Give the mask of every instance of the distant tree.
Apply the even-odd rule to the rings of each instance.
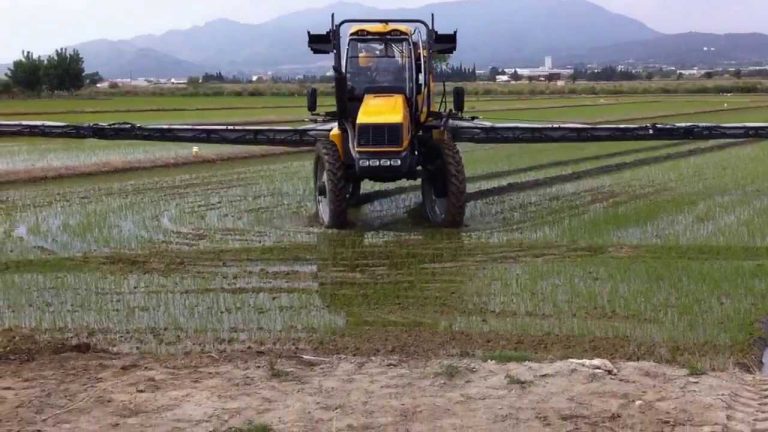
[[[2,79],[0,79],[0,95],[8,95],[12,93],[13,91],[13,85],[10,80]]]
[[[201,81],[200,77],[196,76],[191,76],[187,78],[187,85],[194,86],[200,85]]]
[[[109,89],[116,89],[120,88],[120,84],[117,82],[113,81],[109,83],[108,86]]]
[[[55,50],[55,53],[47,58],[43,67],[42,72],[43,81],[46,88],[49,92],[61,91],[72,92],[82,89],[85,85],[85,77],[84,60],[77,49],[70,52],[65,48]]]
[[[614,66],[605,66],[599,70],[575,69],[571,79],[574,83],[579,79],[591,82],[604,81],[612,82],[613,81],[632,81],[644,78],[645,76],[626,69],[620,69]]]
[[[714,78],[714,73],[710,71],[707,71],[701,76],[705,79],[710,80]]]
[[[742,69],[738,68],[732,73],[732,76],[738,80],[741,80],[743,76],[743,73]]]
[[[40,57],[35,57],[32,52],[22,52],[22,58],[14,61],[12,66],[5,75],[10,81],[12,86],[27,92],[36,93],[41,93],[43,86],[43,82],[42,73],[44,62]]]
[[[225,83],[227,80],[220,70],[219,72],[215,73],[216,74],[206,73],[202,76],[201,81],[203,83]]]
[[[72,53],[68,57],[68,62],[66,71],[67,73],[67,91],[76,91],[82,89],[85,85],[85,81],[84,77],[85,73],[85,61],[78,49],[74,49]]]
[[[437,54],[432,57],[432,60],[435,70],[441,70],[450,64],[450,60],[451,56],[448,54]]]
[[[88,73],[84,75],[84,79],[87,85],[91,86],[95,86],[105,81],[101,74],[97,71],[98,72],[94,72]]]
[[[763,69],[749,70],[745,72],[743,72],[743,76],[746,77],[767,78],[768,78],[768,67]]]
[[[684,78],[684,74],[682,72],[678,72],[676,76],[676,80],[680,81],[681,80]]]
[[[489,69],[489,79],[491,82],[495,82],[497,77],[498,76],[502,74],[502,73],[498,67],[494,66]]]
[[[650,81],[652,81],[653,80],[655,76],[653,72],[651,71],[647,71],[644,76],[645,80]]]
[[[575,84],[579,79],[585,79],[588,73],[586,68],[576,67],[575,67],[572,74],[571,75],[571,82]]]
[[[465,67],[463,64],[455,65],[450,64],[445,66],[440,70],[435,70],[435,77],[437,81],[454,82],[473,82],[477,80],[477,74],[476,67]]]
[[[510,75],[510,79],[514,81],[515,82],[519,82],[522,80],[522,76],[519,73],[517,69],[514,69],[512,73]]]

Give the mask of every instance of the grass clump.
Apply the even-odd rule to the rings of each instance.
[[[707,374],[707,372],[704,368],[704,367],[699,364],[691,364],[687,366],[687,372],[688,376],[703,376]]]
[[[267,366],[269,374],[271,378],[282,379],[286,378],[290,376],[290,372],[284,369],[278,367],[278,359],[274,357],[269,359]]]
[[[461,372],[460,367],[452,363],[447,363],[442,365],[438,372],[434,375],[436,376],[445,378],[449,380],[455,379]]]
[[[275,430],[270,425],[263,423],[258,423],[251,421],[242,426],[236,427],[230,427],[223,432],[272,432]]]
[[[503,364],[510,363],[520,363],[534,360],[533,357],[530,353],[524,352],[502,350],[500,351],[486,353],[482,356],[482,360],[487,361],[492,361]]]

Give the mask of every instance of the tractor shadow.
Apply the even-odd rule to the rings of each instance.
[[[548,169],[568,166],[583,163],[605,160],[618,157],[629,156],[648,152],[664,150],[689,145],[692,141],[675,141],[677,142],[667,143],[651,146],[608,153],[592,156],[577,158],[555,161],[507,170],[476,175],[467,178],[468,183],[491,180]],[[409,193],[415,193],[420,191],[420,186],[416,185],[410,185],[390,189],[367,192],[360,195],[352,207],[360,207],[380,200],[392,198]]]
[[[605,165],[564,174],[515,182],[476,191],[467,194],[467,202],[474,202],[511,194],[568,183],[636,168],[645,167],[671,161],[689,158],[754,144],[762,141],[757,139],[733,141],[700,148],[696,148],[623,162]]]
[[[637,168],[651,166],[671,161],[690,158],[755,144],[763,141],[759,139],[749,139],[721,143],[703,147],[698,147],[685,150],[594,167],[568,173],[513,182],[489,188],[467,193],[466,202],[471,203],[512,194],[569,183]],[[571,165],[585,162],[596,161],[648,152],[675,148],[691,144],[694,141],[680,141],[658,145],[592,156],[551,162],[514,169],[468,177],[468,183],[485,180],[489,180],[551,168]],[[373,221],[359,220],[354,228],[363,231],[386,229],[396,231],[426,230],[431,226],[424,218],[423,204],[419,203],[407,211],[405,215],[384,221],[377,218]],[[382,199],[391,199],[404,194],[418,192],[421,186],[413,185],[361,194],[353,209],[357,210],[362,206]]]

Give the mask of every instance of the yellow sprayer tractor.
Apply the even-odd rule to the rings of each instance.
[[[452,107],[448,108],[445,85],[438,102],[435,91],[433,65],[436,56],[454,53],[457,47],[457,32],[439,34],[431,23],[415,19],[348,19],[336,23],[332,16],[330,30],[324,33],[308,33],[308,44],[313,53],[332,55],[336,111],[318,114],[318,91],[310,88],[307,97],[308,110],[318,117],[311,125],[297,128],[283,127],[162,125],[143,126],[130,123],[95,124],[70,124],[46,122],[0,122],[0,136],[29,136],[157,141],[316,148],[313,178],[319,223],[328,228],[347,227],[347,206],[359,196],[362,181],[391,182],[403,180],[420,180],[425,216],[435,225],[452,228],[464,225],[466,185],[462,157],[456,143],[508,144],[611,141],[694,140],[768,138],[768,124],[649,124],[643,125],[519,124],[492,124],[464,117],[464,89],[456,86],[452,92]]]
[[[440,34],[432,26],[421,20],[345,20],[335,25],[332,18],[332,29],[323,34],[309,34],[309,47],[315,54],[332,54],[334,58],[336,112],[330,114],[337,123],[330,133],[330,140],[318,143],[315,161],[315,186],[318,216],[325,227],[340,228],[347,224],[347,205],[359,195],[361,182],[365,180],[384,182],[421,179],[425,215],[434,224],[447,227],[460,227],[464,222],[466,183],[461,154],[444,126],[450,113],[433,111],[433,56],[454,53],[457,42],[456,33]],[[463,94],[461,88],[456,88],[453,99],[455,112],[463,111]],[[317,91],[310,89],[308,95],[308,108],[314,112],[317,107]],[[342,56],[342,31],[347,29],[346,56]]]

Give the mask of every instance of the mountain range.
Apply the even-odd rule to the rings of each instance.
[[[222,19],[184,30],[172,30],[159,35],[144,35],[121,41],[97,40],[76,45],[86,60],[86,70],[100,72],[106,77],[180,77],[218,71],[228,74],[246,74],[267,71],[302,73],[312,71],[326,71],[331,63],[331,56],[312,56],[306,46],[306,31],[321,32],[330,28],[330,15],[335,12],[337,18],[420,18],[428,21],[434,12],[438,30],[445,32],[459,29],[459,48],[451,61],[477,65],[481,69],[492,65],[525,67],[542,65],[545,55],[554,55],[556,65],[563,66],[565,62],[617,62],[629,59],[684,65],[702,65],[736,61],[768,60],[768,36],[760,34],[719,35],[698,33],[665,35],[632,18],[611,12],[586,0],[459,0],[432,4],[416,8],[382,9],[346,2],[291,13],[260,24],[249,24]],[[716,49],[704,51],[704,47]]]
[[[611,63],[615,64],[622,61],[632,60],[647,63],[669,64],[684,67],[725,65],[731,63],[742,65],[753,63],[762,63],[768,59],[768,35],[758,33],[726,34],[722,35],[705,33],[690,32],[673,35],[663,35],[652,39],[619,43],[613,45],[589,49],[586,53],[574,56],[575,59],[596,61],[602,63]]]

